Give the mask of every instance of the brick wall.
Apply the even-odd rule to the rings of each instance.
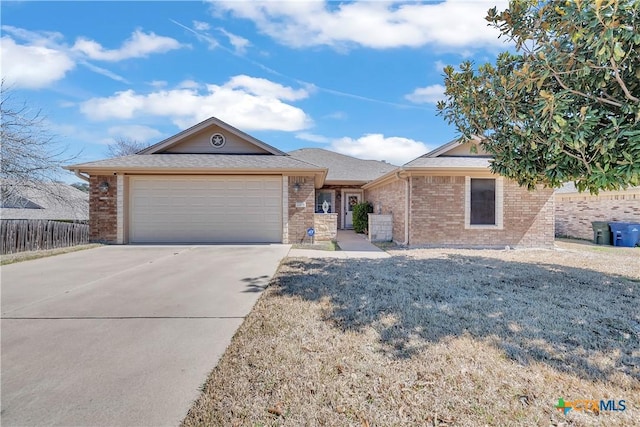
[[[555,221],[556,235],[593,240],[593,233],[591,222],[596,221],[602,221],[611,222],[615,221],[632,222],[640,222],[640,188],[623,192],[603,192],[598,195],[571,193],[556,193]]]
[[[503,229],[465,229],[465,176],[431,176],[419,177],[413,176],[411,180],[410,225],[410,234],[409,243],[413,246],[457,246],[480,247],[503,247],[507,245],[519,247],[553,247],[554,235],[554,205],[553,190],[544,189],[531,192],[518,186],[515,182],[504,180],[503,207]]]
[[[392,215],[393,219],[392,240],[398,243],[404,243],[405,237],[405,180],[396,180],[391,182],[365,191],[365,201],[371,202],[374,208],[374,213],[378,213],[377,208],[379,202],[381,207],[381,214]]]
[[[387,242],[392,240],[393,226],[393,222],[392,215],[388,214],[376,214],[368,213],[368,237],[370,242]]]
[[[89,238],[91,242],[112,243],[116,243],[117,239],[117,177],[112,175],[105,176],[90,176],[90,200],[89,213],[90,219],[89,223],[90,227],[90,231]],[[109,185],[109,190],[103,194],[97,186],[106,181]]]
[[[314,226],[315,232],[314,241],[329,241],[337,239],[337,227],[338,213],[314,213]]]
[[[299,243],[307,236],[306,231],[314,225],[315,189],[313,176],[302,176],[298,177],[288,177],[288,195],[287,199],[288,207],[288,212],[287,241],[284,243]],[[296,203],[302,203],[306,203],[306,207],[296,207]],[[299,184],[299,189],[295,192],[295,183]]]

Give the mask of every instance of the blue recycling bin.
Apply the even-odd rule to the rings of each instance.
[[[609,223],[612,234],[612,241],[614,246],[631,247],[635,247],[638,243],[640,239],[640,224],[636,223],[616,222]]]

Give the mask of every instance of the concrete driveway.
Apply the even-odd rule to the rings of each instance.
[[[2,267],[1,380],[1,425],[166,426],[178,425],[199,393],[207,376],[225,350],[237,328],[249,312],[290,247],[286,245],[223,246],[109,246],[9,265]]]

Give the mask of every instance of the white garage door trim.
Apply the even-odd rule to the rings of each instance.
[[[131,176],[129,183],[129,242],[134,243],[278,243],[282,241],[282,177],[269,175],[218,175],[216,176]]]

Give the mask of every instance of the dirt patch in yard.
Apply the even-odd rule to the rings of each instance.
[[[184,425],[356,425],[360,426],[417,425],[577,425],[640,425],[640,250],[606,251],[561,244],[558,250],[394,250],[390,259],[360,260],[328,259],[287,259],[242,327],[206,384],[203,393],[184,421]],[[626,410],[593,412],[574,409],[565,414],[555,407],[561,397],[566,402],[581,400],[625,400]]]

